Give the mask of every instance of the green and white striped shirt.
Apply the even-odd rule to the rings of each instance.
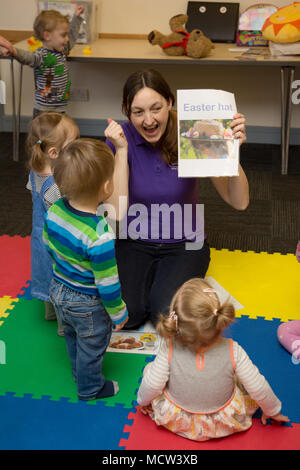
[[[54,262],[53,267],[54,278],[74,290],[92,295],[100,295],[103,304],[114,324],[120,324],[127,318],[128,314],[126,306],[121,296],[121,291],[115,255],[114,234],[104,217],[76,210],[68,202],[64,197],[53,204],[46,214],[43,236],[44,242]]]

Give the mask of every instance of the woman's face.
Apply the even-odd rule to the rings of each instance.
[[[160,140],[166,129],[169,116],[169,112],[172,106],[171,99],[169,102],[161,95],[154,90],[146,87],[137,92],[132,102],[130,117],[132,123],[141,136],[148,142],[154,145]]]

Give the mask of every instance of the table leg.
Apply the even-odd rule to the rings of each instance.
[[[289,142],[290,138],[290,132],[291,110],[291,89],[294,78],[295,67],[287,66],[282,66],[281,69],[281,174],[286,175],[288,171]]]
[[[18,111],[16,108],[16,89],[15,80],[14,59],[12,58],[10,59],[11,65],[11,71],[12,93],[12,109],[13,131],[13,161],[19,161],[19,146],[20,126],[21,100],[22,86],[23,70],[23,66],[24,65],[20,64],[20,81],[19,86],[18,107]]]
[[[20,130],[20,126],[21,106],[22,90],[23,70],[23,64],[20,64],[20,68],[19,85],[19,92],[18,103],[17,122],[16,120],[17,130],[16,142],[17,148],[17,158],[19,161],[19,153],[20,145],[19,147]]]
[[[13,159],[14,161],[18,161],[18,157],[17,136],[17,127],[16,106],[15,85],[14,64],[14,59],[10,58],[11,73],[12,87],[12,110],[13,130]]]

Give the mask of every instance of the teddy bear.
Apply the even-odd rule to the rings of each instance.
[[[184,25],[187,23],[188,17],[186,14],[180,14],[172,17],[169,21],[169,25],[172,33],[167,36],[156,30],[151,31],[148,36],[148,41],[153,45],[159,45],[168,56],[179,56],[186,55],[190,57],[197,58],[206,57],[215,46],[211,41],[211,40],[204,35],[201,30],[195,29],[189,34]]]

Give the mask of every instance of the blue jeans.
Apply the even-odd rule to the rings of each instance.
[[[105,309],[99,296],[93,296],[78,292],[53,279],[50,286],[50,299],[54,306],[59,320],[64,327],[64,333],[67,349],[71,362],[73,378],[77,383],[78,398],[82,400],[90,400],[95,399],[97,394],[104,386],[105,380],[102,370],[102,364],[105,352],[109,344],[112,331],[112,321]]]

